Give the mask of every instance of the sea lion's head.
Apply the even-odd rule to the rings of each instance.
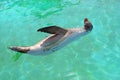
[[[91,23],[88,19],[89,18],[85,18],[84,21],[84,27],[86,31],[91,31],[93,29],[93,25]]]

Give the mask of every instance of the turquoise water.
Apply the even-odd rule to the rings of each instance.
[[[120,1],[118,0],[50,0],[1,0],[0,3],[0,59],[0,80],[119,80],[120,78],[120,62],[119,64],[120,58],[120,22],[120,4],[119,6]],[[24,46],[29,46],[34,44],[46,37],[49,34],[43,33],[38,33],[36,30],[42,27],[52,25],[56,25],[61,26],[65,28],[71,28],[79,26],[83,26],[83,18],[88,17],[92,23],[93,23],[94,27],[93,31],[89,34],[76,41],[72,43],[60,50],[52,54],[45,56],[37,56],[25,55],[15,52],[11,51],[6,48],[9,46],[15,45]]]

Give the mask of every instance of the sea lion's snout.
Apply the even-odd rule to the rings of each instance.
[[[84,20],[84,27],[86,31],[91,31],[93,28],[93,26],[90,21],[86,18]]]

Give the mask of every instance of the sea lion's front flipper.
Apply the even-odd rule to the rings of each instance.
[[[36,31],[39,31],[44,32],[52,34],[65,34],[67,31],[67,29],[62,28],[58,26],[51,26],[47,27],[41,28]]]

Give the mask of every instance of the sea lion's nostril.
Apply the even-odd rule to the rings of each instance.
[[[84,23],[88,22],[88,18],[85,18],[84,21]]]

